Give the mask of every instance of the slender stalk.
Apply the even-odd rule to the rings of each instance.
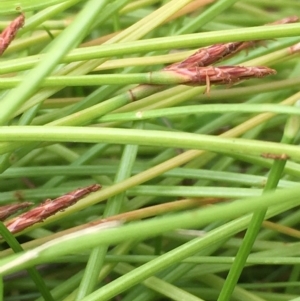
[[[90,255],[84,275],[82,280],[80,284],[76,300],[80,300],[86,296],[93,292],[98,280],[98,275],[99,275],[104,263],[105,257],[107,253],[107,246],[101,246],[93,249]],[[135,159],[137,154],[138,149],[138,145],[133,145],[127,144],[123,151],[121,160],[119,166],[118,171],[115,178],[114,183],[120,182],[130,177]],[[119,213],[121,209],[124,205],[125,191],[119,194],[114,196],[108,200],[103,216],[105,218]],[[137,123],[133,128],[142,128],[142,123]]]
[[[203,104],[201,105],[176,107],[174,108],[148,110],[142,111],[123,113],[108,114],[98,119],[98,122],[130,121],[143,120],[162,117],[180,117],[185,115],[194,114],[215,113],[235,112],[244,113],[251,113],[249,112],[258,113],[269,112],[281,114],[300,115],[300,111],[297,107],[269,104],[242,104],[244,105],[236,104]]]
[[[218,298],[218,301],[229,301],[248,257],[251,251],[253,245],[260,229],[264,219],[267,212],[267,208],[254,212],[251,220],[248,227],[242,244],[238,251],[235,259],[229,272],[225,282]],[[276,161],[275,160],[270,171],[266,185],[264,189],[264,193],[274,190],[277,186],[285,166],[287,159],[282,160]],[[286,125],[283,137],[281,143],[292,143],[296,135],[299,130],[300,122],[299,118],[295,117],[291,117]]]

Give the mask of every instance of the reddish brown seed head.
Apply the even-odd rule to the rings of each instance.
[[[231,42],[233,43],[216,44],[199,50],[189,57],[181,62],[170,65],[165,67],[164,70],[172,70],[178,68],[182,68],[201,67],[208,66],[221,60],[230,55],[234,54],[243,42]]]
[[[52,215],[74,204],[83,197],[88,194],[97,191],[102,187],[96,183],[95,185],[91,185],[87,187],[77,189],[53,200],[49,199],[45,201],[38,206],[10,220],[5,223],[6,227],[13,233],[19,232],[30,226],[42,221]]]
[[[23,13],[10,23],[8,27],[4,29],[0,36],[0,55],[3,53],[12,41],[16,35],[19,29],[23,26],[25,21],[25,17]]]
[[[197,85],[220,84],[232,84],[242,80],[253,78],[259,78],[270,75],[276,74],[276,71],[267,67],[261,66],[252,67],[234,66],[221,66],[217,67],[210,66],[206,67],[180,68],[175,71],[179,73],[189,77],[189,81],[184,84],[191,85]]]

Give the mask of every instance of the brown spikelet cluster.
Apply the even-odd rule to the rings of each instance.
[[[244,42],[231,42],[233,43],[216,44],[199,50],[195,53],[186,59],[181,62],[170,65],[164,68],[164,70],[171,70],[175,68],[199,67],[208,66],[219,61],[223,59],[229,55],[234,54]]]
[[[22,14],[19,16],[10,23],[8,27],[4,29],[4,30],[0,35],[0,55],[2,55],[4,51],[5,51],[16,35],[19,29],[23,26],[25,21],[25,17],[24,14]]]
[[[68,193],[53,200],[49,199],[45,201],[38,206],[12,219],[5,222],[6,227],[13,233],[17,233],[37,223],[41,222],[45,219],[66,208],[74,204],[83,197],[88,194],[95,191],[100,190],[101,186],[97,184],[86,187],[78,189]],[[4,206],[0,208],[0,212],[4,211],[3,212],[4,219],[8,216],[20,209],[31,205],[31,203],[22,203],[22,204]],[[6,209],[11,211],[12,213],[5,214],[4,212]],[[15,209],[12,209],[8,206],[10,206]]]
[[[191,68],[179,69],[178,71],[185,75],[189,75],[190,79],[189,84],[192,85],[197,85],[201,84],[205,85],[214,84],[232,84],[241,80],[253,78],[260,78],[269,75],[275,74],[276,71],[267,67],[261,66],[252,67],[232,66],[222,66],[218,67],[208,66],[204,68],[199,68],[195,67]]]
[[[217,44],[201,49],[196,52],[183,61],[166,66],[163,70],[172,72],[186,76],[189,79],[183,84],[190,85],[207,85],[206,92],[210,92],[210,84],[233,84],[242,80],[253,78],[259,78],[270,75],[276,74],[276,71],[267,67],[263,66],[246,67],[240,66],[227,66],[213,67],[211,65],[223,59],[228,58],[240,51],[252,47],[261,41],[249,41],[247,42],[236,42]],[[291,16],[266,25],[274,25],[290,23],[299,21],[299,18],[295,16]],[[300,46],[298,44],[290,48],[292,53],[300,51]]]

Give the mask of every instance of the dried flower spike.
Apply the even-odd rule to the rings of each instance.
[[[13,219],[8,221],[5,223],[6,227],[11,231],[9,232],[15,233],[19,232],[30,226],[42,221],[52,215],[74,204],[84,196],[92,192],[99,190],[101,186],[97,184],[82,188],[78,189],[64,195],[53,200],[49,199],[42,203],[37,207],[32,209]]]
[[[18,30],[23,26],[25,21],[25,17],[23,13],[10,23],[8,27],[4,29],[4,30],[0,35],[0,55],[2,55],[14,38],[17,33]]]
[[[239,81],[252,78],[259,78],[270,75],[276,74],[276,71],[267,67],[261,66],[252,67],[232,66],[221,66],[217,67],[210,66],[206,67],[180,68],[173,70],[169,70],[181,74],[190,78],[188,81],[183,84],[188,85],[192,85],[196,86],[201,85],[207,85],[206,93],[210,91],[210,84],[233,84]]]
[[[164,68],[164,70],[171,70],[179,68],[201,67],[208,66],[221,60],[230,55],[234,54],[244,42],[231,42],[233,43],[216,44],[199,50],[189,57],[181,62],[170,65]]]

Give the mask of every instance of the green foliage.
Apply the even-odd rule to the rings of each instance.
[[[299,219],[299,118],[299,63],[300,23],[265,25],[287,17],[300,10],[298,1],[268,0],[231,0],[207,1],[177,0],[164,1],[152,0],[27,1],[20,0],[17,8],[15,1],[0,1],[1,29],[8,27],[12,13],[24,12],[25,24],[0,60],[0,157],[0,206],[29,200],[39,205],[44,199],[57,197],[70,191],[96,183],[102,185],[102,189],[90,194],[65,210],[27,228],[14,236],[1,223],[0,228],[2,239],[0,255],[1,293],[0,300],[113,300],[119,298],[125,301],[152,300],[222,301],[237,300],[244,301],[297,300],[299,293],[299,233],[296,229]],[[226,85],[214,85],[211,78],[211,87],[186,85],[188,76],[163,70],[164,66],[184,60],[202,47],[236,41],[254,41],[248,49],[216,63],[216,66],[266,66],[277,71],[276,75],[233,83],[225,75]]]

